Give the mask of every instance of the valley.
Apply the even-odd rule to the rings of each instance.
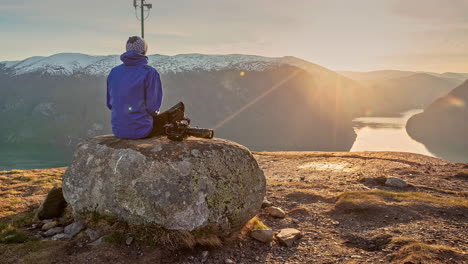
[[[333,151],[350,151],[355,143],[356,136],[352,120],[361,117],[391,117],[416,108],[425,108],[437,98],[446,94],[462,82],[467,75],[462,73],[448,73],[442,74],[396,71],[381,71],[364,73],[350,72],[336,72],[295,57],[284,57],[274,58],[246,55],[220,55],[183,54],[174,56],[149,55],[150,63],[161,72],[164,89],[163,110],[180,101],[184,102],[193,125],[208,128],[216,128],[216,136],[236,141],[256,151],[302,150]],[[93,56],[75,53],[64,53],[45,57],[35,57],[13,62],[0,62],[0,121],[3,125],[0,134],[0,142],[6,145],[27,146],[43,153],[50,147],[64,153],[61,157],[45,160],[43,167],[47,164],[66,165],[76,144],[83,139],[92,136],[111,133],[109,112],[104,103],[106,75],[112,67],[121,63],[117,55]],[[17,165],[5,161],[0,167],[4,169],[21,168],[33,168],[27,164],[33,162],[27,158],[23,162],[19,161]],[[13,156],[21,157],[15,153],[15,148],[10,148]]]

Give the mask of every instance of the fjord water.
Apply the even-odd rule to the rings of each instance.
[[[422,109],[415,109],[403,113],[399,116],[393,117],[361,117],[353,120],[353,126],[356,133],[357,137],[350,151],[354,152],[361,151],[388,151],[411,152],[431,156],[435,156],[422,144],[414,140],[407,134],[405,126],[409,118],[423,111]]]
[[[60,149],[47,144],[37,145],[3,144],[0,145],[0,170],[23,169],[35,169],[46,168],[63,167],[67,165],[71,156],[71,152]]]
[[[392,117],[361,117],[353,120],[354,129],[357,133],[357,137],[350,151],[354,152],[361,151],[394,151],[409,152],[432,156],[437,156],[432,153],[422,144],[412,139],[407,133],[405,127],[407,121],[410,117],[423,111],[420,108],[402,113],[400,116]],[[66,151],[46,145],[25,146],[11,145],[0,145],[0,170],[17,169],[30,169],[41,168],[62,167],[67,165],[71,157],[71,151]],[[460,162],[460,157],[445,156],[441,158]]]

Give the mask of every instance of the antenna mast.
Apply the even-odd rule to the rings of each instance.
[[[141,20],[141,37],[144,38],[144,20],[148,18],[151,7],[152,9],[152,4],[146,3],[146,0],[133,0],[133,5],[135,9],[136,14],[138,6],[141,10],[141,14],[139,19],[137,14],[137,19]],[[145,14],[145,7],[148,11],[148,13],[146,17],[145,18],[144,12]],[[138,2],[141,2],[139,5]]]

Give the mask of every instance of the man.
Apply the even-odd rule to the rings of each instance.
[[[126,45],[126,52],[121,55],[122,64],[113,68],[110,73],[107,79],[107,106],[111,111],[111,118],[112,130],[115,136],[122,138],[135,139],[145,138],[164,134],[164,125],[176,119],[181,120],[184,116],[184,106],[182,102],[178,104],[165,113],[159,114],[159,110],[162,103],[163,93],[162,86],[159,74],[157,70],[148,64],[148,57],[146,56],[148,45],[146,41],[139,37],[135,36],[129,38]]]

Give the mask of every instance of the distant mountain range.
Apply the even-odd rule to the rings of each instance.
[[[150,63],[161,73],[165,94],[163,110],[180,101],[184,101],[194,125],[211,128],[216,127],[216,136],[234,140],[255,150],[304,150],[345,151],[351,148],[356,135],[352,127],[352,119],[359,116],[378,115],[395,115],[402,111],[425,107],[437,97],[445,94],[461,83],[466,74],[450,73],[442,74],[390,71],[373,72],[369,73],[335,72],[323,67],[295,57],[272,58],[248,55],[217,55],[183,54],[174,56],[154,55],[149,56]],[[96,56],[74,53],[64,53],[45,57],[33,57],[20,61],[0,62],[0,120],[2,127],[0,134],[0,144],[56,146],[70,150],[83,138],[100,134],[110,133],[109,112],[105,106],[105,79],[111,68],[121,63],[118,55]]]
[[[422,109],[426,107],[437,98],[443,96],[462,83],[468,78],[468,73],[442,73],[444,74],[389,70],[384,71],[362,72],[340,72],[342,75],[355,80],[367,91],[366,95],[366,99],[363,105],[366,107],[369,115],[380,116],[395,115],[395,113],[403,112],[413,109]]]
[[[150,55],[150,63],[161,72],[165,95],[163,110],[179,101],[184,101],[193,124],[209,128],[218,127],[215,135],[234,140],[255,150],[350,150],[356,136],[351,124],[352,116],[350,108],[356,106],[354,94],[359,89],[355,82],[325,68],[294,57],[271,58],[245,55],[213,55],[187,54],[174,56]],[[48,144],[61,146],[72,149],[84,137],[110,133],[109,112],[105,106],[105,79],[111,68],[121,63],[118,56],[92,56],[81,54],[58,54],[48,57],[33,57],[22,61],[10,62],[0,62],[0,120],[3,128],[0,132],[0,142],[12,144]]]
[[[307,71],[318,73],[322,73],[337,74],[325,68],[315,64],[293,57],[286,57],[274,58],[249,55],[240,55],[236,54],[228,55],[179,54],[174,56],[156,55],[149,55],[149,64],[157,68],[159,72],[163,74],[196,71],[219,71],[225,69],[235,69],[247,71],[264,71],[282,65],[287,65],[299,67]],[[15,75],[20,75],[30,73],[37,73],[57,76],[62,75],[71,76],[69,75],[83,74],[96,76],[107,75],[113,67],[121,64],[120,55],[98,56],[94,56],[77,53],[61,53],[46,57],[36,56],[20,61],[14,61],[0,62],[0,67]]]
[[[426,74],[431,75],[435,77],[441,78],[456,79],[463,81],[468,79],[468,73],[457,73],[449,72],[443,73],[421,72],[408,71],[388,70],[380,70],[378,71],[363,72],[343,71],[339,71],[338,73],[349,78],[356,80],[382,80],[396,78],[406,77],[417,74]]]

